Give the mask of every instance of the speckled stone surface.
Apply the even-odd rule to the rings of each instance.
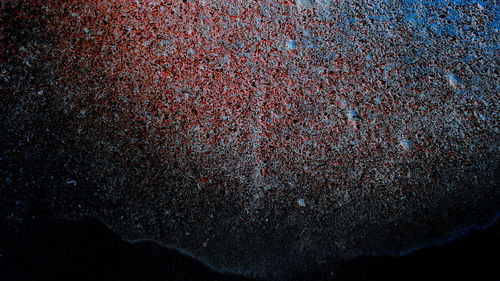
[[[259,276],[280,276],[305,270],[328,260],[343,259],[369,253],[402,253],[440,239],[446,239],[473,225],[483,225],[497,215],[500,198],[499,183],[499,7],[497,1],[335,1],[331,0],[221,1],[204,0],[164,1],[46,1],[1,1],[0,68],[0,153],[1,214],[6,217],[13,232],[22,222],[22,214],[36,204],[55,216],[77,219],[82,216],[97,218],[129,240],[151,239],[193,255],[217,269]]]

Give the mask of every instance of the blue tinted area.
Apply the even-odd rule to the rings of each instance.
[[[406,28],[413,32],[415,36],[423,40],[428,40],[435,36],[446,37],[453,37],[457,38],[462,46],[468,43],[475,45],[478,39],[487,43],[481,47],[483,54],[491,58],[500,47],[495,33],[500,31],[500,2],[492,0],[402,0],[399,9],[394,9],[394,2],[387,0],[378,0],[376,4],[368,18],[373,20],[374,24],[383,23],[385,27],[380,31],[382,35],[387,34],[386,27],[389,26],[395,27],[397,22],[396,18],[402,18]],[[477,56],[473,54],[466,55],[463,60],[472,60]],[[472,19],[479,15],[481,16],[480,24]],[[347,24],[347,20],[343,23]]]
[[[497,4],[492,6],[492,14],[494,15],[494,19],[493,20],[490,24],[490,27],[496,32],[500,31],[500,5]]]
[[[470,44],[480,48],[482,55],[492,59],[500,48],[497,38],[496,32],[500,31],[500,2],[495,0],[401,0],[400,4],[395,7],[394,0],[379,0],[374,2],[370,12],[367,17],[375,27],[380,26],[379,31],[381,36],[391,37],[393,33],[390,31],[399,28],[401,24],[421,40],[433,42],[435,36],[455,38],[459,40],[450,47],[462,47]],[[355,14],[344,10],[337,20],[336,25],[347,33],[351,33],[350,26],[357,23]],[[479,54],[476,49],[476,53],[471,53],[464,55],[463,60],[474,60]],[[485,42],[485,45],[477,46],[477,42]]]
[[[457,25],[463,24],[463,20],[459,15],[457,11],[454,7],[466,5],[471,5],[476,4],[481,1],[463,0],[459,1],[440,0],[429,1],[403,0],[404,20],[414,28],[420,30],[425,29],[431,33],[437,35],[442,35],[457,36]],[[441,21],[438,14],[429,12],[429,8],[447,8],[445,17]]]
[[[412,28],[419,30],[424,29],[435,35],[457,35],[457,27],[464,24],[464,20],[460,15],[457,9],[466,6],[479,5],[483,7],[495,18],[487,25],[495,32],[500,30],[500,6],[497,1],[484,0],[402,0],[402,7],[401,12],[405,22]],[[377,21],[388,21],[393,20],[396,15],[385,9],[386,4],[390,4],[385,0],[380,0],[375,8],[374,6],[374,13],[368,17]],[[438,14],[432,12],[432,9],[445,9],[446,13],[444,18],[440,19]]]

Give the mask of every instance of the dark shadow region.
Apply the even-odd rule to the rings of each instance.
[[[0,257],[0,280],[187,280],[254,280],[249,278],[216,272],[208,268],[198,261],[183,255],[175,250],[162,247],[153,242],[129,243],[97,221],[88,218],[77,221],[70,221],[37,216],[27,219],[18,233],[5,233],[6,220],[2,222]],[[327,263],[299,276],[289,276],[294,280],[500,280],[500,273],[497,265],[500,247],[500,222],[498,221],[486,229],[472,230],[467,236],[446,245],[429,247],[398,258],[392,257],[364,257],[338,263]]]

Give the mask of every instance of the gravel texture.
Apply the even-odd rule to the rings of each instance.
[[[130,241],[150,239],[181,250],[220,270],[265,277],[301,272],[330,259],[344,259],[367,253],[402,253],[461,233],[470,226],[486,224],[498,214],[500,199],[499,66],[499,7],[497,1],[332,1],[328,0],[222,1],[203,0],[165,1],[77,1],[1,1],[0,66],[0,214],[7,219],[9,232],[17,230],[25,213],[36,206],[57,217],[76,219],[87,216],[98,219]]]

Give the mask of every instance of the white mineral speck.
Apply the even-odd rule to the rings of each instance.
[[[353,122],[357,122],[360,118],[359,114],[356,111],[352,110],[350,111],[348,111],[346,115],[347,115],[348,121]]]
[[[292,40],[288,40],[290,41],[287,41],[286,45],[286,49],[291,50],[296,49],[296,45],[294,41]]]
[[[72,179],[68,180],[67,179],[66,184],[70,184],[74,186],[78,185],[76,184],[78,183],[74,180],[70,180]]]
[[[305,207],[306,205],[305,200],[301,198],[300,197],[297,201],[298,205],[302,207]]]
[[[400,140],[399,145],[400,143],[400,146],[404,149],[402,150],[408,151],[412,149],[413,147],[413,141],[409,140]]]
[[[314,4],[313,0],[297,0],[296,3],[299,9],[311,9],[314,5]]]
[[[459,86],[460,81],[456,75],[452,73],[449,73],[447,76],[448,83],[454,88],[457,88],[458,84]]]

